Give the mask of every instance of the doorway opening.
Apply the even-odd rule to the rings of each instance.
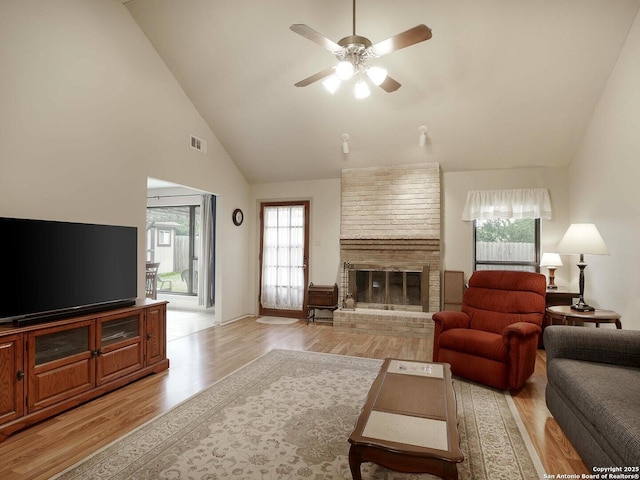
[[[168,339],[176,338],[215,325],[215,284],[216,196],[203,191],[161,180],[148,178],[147,184],[146,239],[146,265],[154,265],[157,271],[157,298],[168,301],[167,326]]]

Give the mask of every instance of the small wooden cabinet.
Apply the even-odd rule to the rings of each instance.
[[[150,374],[159,372],[168,368],[169,362],[166,356],[166,302],[146,300],[130,307],[79,317],[16,328],[5,326],[0,327],[0,441],[16,431]]]
[[[307,292],[307,307],[308,307],[307,322],[321,319],[316,317],[316,309],[320,309],[329,310],[331,313],[338,308],[338,288],[337,284],[331,285],[315,285],[310,282]],[[332,317],[322,318],[322,319],[332,321]]]
[[[570,291],[562,287],[555,289],[547,289],[546,294],[546,306],[572,305],[575,299],[579,297],[579,293]]]

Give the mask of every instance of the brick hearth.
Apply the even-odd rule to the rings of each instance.
[[[341,309],[334,312],[333,319],[333,328],[339,331],[411,337],[429,337],[433,335],[433,328],[432,313],[422,312],[388,311],[383,310],[365,309],[347,310]]]

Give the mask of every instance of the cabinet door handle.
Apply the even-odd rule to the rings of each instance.
[[[151,333],[147,333],[146,337],[148,341],[149,340],[152,338],[152,334]]]
[[[96,349],[98,350],[91,350],[91,356],[94,357],[101,355],[102,353],[101,349]]]
[[[23,370],[18,370],[16,375],[18,380],[23,380],[23,379],[25,375]]]

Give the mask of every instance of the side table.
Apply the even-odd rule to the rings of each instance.
[[[610,310],[597,309],[593,311],[587,311],[585,312],[574,310],[569,306],[551,306],[546,308],[546,315],[549,319],[552,325],[554,320],[558,320],[565,325],[573,325],[587,323],[595,323],[595,327],[599,327],[601,323],[614,323],[617,329],[621,329],[620,315],[614,311]]]

